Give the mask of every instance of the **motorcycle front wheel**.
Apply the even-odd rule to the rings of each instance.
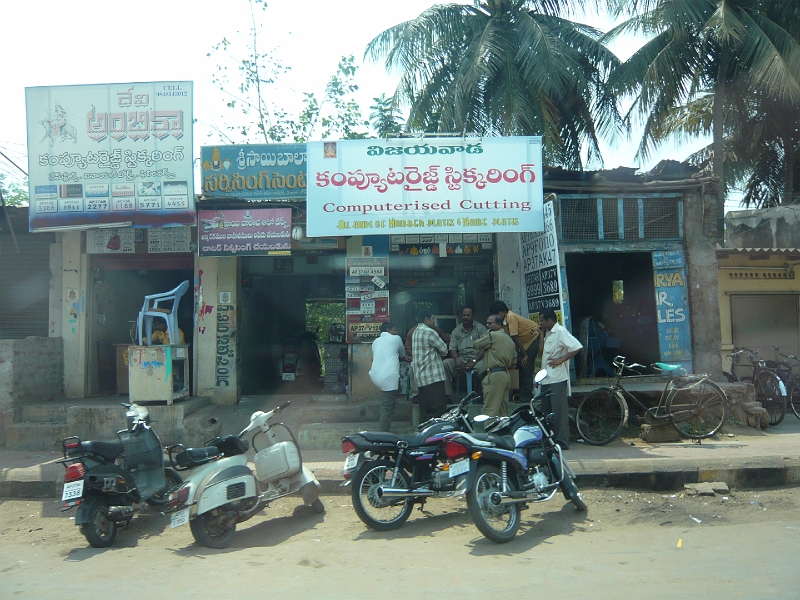
[[[80,530],[92,547],[99,548],[106,548],[112,546],[115,540],[118,529],[118,524],[108,519],[108,512],[110,505],[105,499],[97,499],[94,503],[89,512],[88,521],[80,525]]]
[[[227,511],[220,509],[216,509],[200,515],[190,522],[190,529],[197,543],[203,546],[216,549],[222,549],[227,547],[231,542],[236,529],[236,523],[228,517]]]
[[[378,531],[388,531],[400,528],[406,521],[410,515],[413,508],[413,498],[378,498],[378,487],[390,487],[397,466],[389,461],[372,461],[364,464],[354,479],[352,486],[352,500],[355,511],[361,520],[369,527]],[[409,480],[408,475],[401,470],[397,472],[397,480],[396,484],[398,488],[409,488]]]
[[[496,543],[505,543],[514,538],[520,526],[520,508],[518,504],[514,503],[496,506],[491,501],[492,494],[502,492],[502,478],[500,469],[492,465],[483,465],[478,468],[473,486],[467,493],[467,505],[470,516],[481,533],[490,540]],[[509,486],[511,490],[515,489],[513,481],[509,479]]]

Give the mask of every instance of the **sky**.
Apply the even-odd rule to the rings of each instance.
[[[199,157],[199,147],[220,142],[218,137],[207,135],[226,118],[230,120],[236,114],[225,106],[226,97],[210,83],[220,59],[211,48],[224,38],[232,42],[234,50],[244,47],[251,22],[248,0],[213,2],[202,0],[3,0],[0,4],[0,23],[4,24],[0,38],[0,151],[27,171],[25,112],[25,87],[40,86],[187,80],[194,81],[195,157]],[[322,97],[327,82],[342,56],[353,54],[359,67],[357,79],[362,113],[367,118],[373,97],[394,92],[396,78],[387,74],[382,65],[362,62],[366,44],[384,29],[414,17],[436,2],[429,0],[270,0],[266,11],[257,10],[266,27],[259,41],[261,51],[276,48],[277,58],[292,70],[280,79],[278,103],[294,113],[304,91]],[[635,142],[623,143],[602,148],[606,168],[624,166],[648,169],[664,158],[681,160],[703,144],[688,146],[664,145],[652,160],[642,166],[635,158]],[[22,175],[0,155],[0,171],[13,181]],[[622,59],[635,50],[636,42],[624,42],[612,48]],[[611,24],[591,14],[584,19],[605,31]]]

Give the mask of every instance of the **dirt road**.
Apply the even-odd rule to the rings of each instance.
[[[212,550],[195,545],[188,526],[170,530],[168,517],[145,512],[137,516],[129,529],[121,531],[113,549],[91,549],[67,513],[59,513],[61,502],[11,500],[0,503],[0,597],[55,598],[67,596],[93,598],[145,593],[222,598],[275,594],[288,598],[354,598],[438,595],[469,597],[515,594],[530,597],[538,585],[560,597],[588,598],[623,597],[674,598],[677,593],[722,592],[728,598],[791,597],[797,581],[795,557],[800,551],[800,488],[723,493],[712,497],[609,490],[585,490],[589,513],[579,513],[560,497],[526,510],[520,534],[509,544],[496,545],[484,539],[470,521],[463,502],[453,499],[429,501],[429,515],[415,510],[408,523],[398,531],[380,534],[367,529],[354,513],[349,496],[325,496],[326,515],[301,511],[293,515],[297,500],[284,500],[239,527],[230,549]]]

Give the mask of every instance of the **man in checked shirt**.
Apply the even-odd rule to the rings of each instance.
[[[432,418],[439,417],[446,411],[445,371],[442,359],[448,355],[448,348],[433,328],[436,320],[433,310],[427,307],[421,307],[417,309],[416,318],[418,325],[412,336],[412,367],[419,391],[420,422],[424,422]]]

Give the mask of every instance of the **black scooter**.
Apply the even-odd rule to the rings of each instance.
[[[98,548],[110,547],[114,543],[120,524],[127,525],[136,512],[135,504],[145,502],[152,506],[161,506],[167,502],[168,492],[181,485],[181,478],[175,471],[164,466],[164,453],[159,438],[149,426],[150,419],[148,410],[140,405],[121,403],[126,409],[127,428],[118,432],[116,441],[81,441],[76,435],[63,439],[62,446],[64,458],[59,460],[66,468],[65,481],[62,496],[65,505],[61,512],[77,507],[75,521],[91,546]]]

